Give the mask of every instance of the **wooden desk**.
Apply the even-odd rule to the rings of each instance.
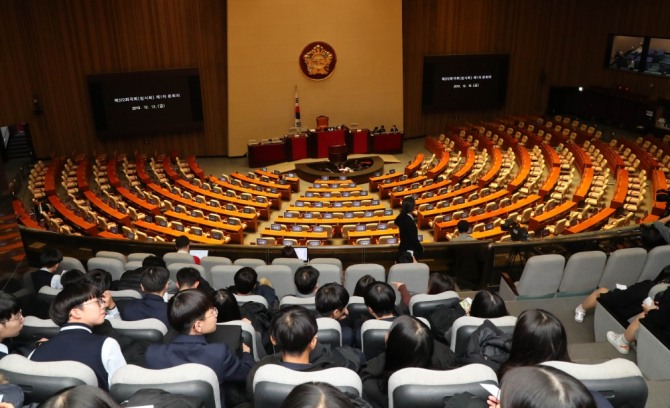
[[[467,176],[471,170],[475,162],[475,154],[474,150],[467,150],[466,157],[466,162],[462,167],[452,174],[452,181],[456,182]]]
[[[277,182],[281,179],[286,180],[291,187],[292,192],[300,192],[300,179],[297,177],[291,177],[284,175],[281,176],[270,172],[263,169],[257,169],[253,171],[259,176],[262,177],[264,176]]]
[[[450,155],[448,151],[444,151],[439,161],[434,167],[429,169],[426,173],[426,176],[430,179],[434,178],[445,171],[448,168]]]
[[[196,161],[195,156],[190,156],[187,158],[187,162],[192,173],[196,176],[201,180],[205,180],[205,174]]]
[[[44,228],[35,220],[27,213],[21,201],[17,199],[12,199],[12,205],[13,209],[19,222],[25,226],[36,229],[44,230]]]
[[[413,173],[419,169],[423,163],[424,158],[424,154],[422,153],[418,153],[415,157],[405,168],[405,175],[409,175]]]
[[[376,243],[381,236],[388,236],[399,237],[399,228],[390,228],[383,230],[376,230],[354,231],[350,231],[348,234],[348,239],[350,244],[355,244],[356,240],[362,238],[369,238]]]
[[[442,215],[464,210],[469,210],[475,207],[484,205],[494,201],[499,201],[510,193],[503,189],[490,194],[484,197],[481,197],[475,200],[465,202],[460,204],[452,205],[447,207],[435,208],[431,210],[423,211],[418,211],[418,224],[420,228],[428,226],[431,219],[438,215]]]
[[[389,173],[379,176],[369,178],[369,187],[370,191],[376,191],[379,185],[384,183],[387,180],[391,180],[391,182],[395,181],[399,179],[403,176],[403,173],[399,173]]]
[[[586,167],[582,173],[581,177],[581,181],[573,197],[573,201],[579,202],[585,199],[590,189],[593,179],[594,175],[594,171],[593,167]]]
[[[560,167],[561,161],[560,163],[560,158],[558,154],[554,148],[548,143],[542,142],[538,144],[540,148],[547,163],[549,163],[551,167]]]
[[[114,158],[109,159],[107,163],[107,167],[106,174],[107,172],[107,177],[111,186],[117,188],[121,186],[121,182],[117,174],[117,169],[116,165],[117,161],[116,157],[112,157]]]
[[[146,171],[146,158],[143,156],[138,156],[135,163],[136,167],[136,172],[138,177],[144,184],[148,184],[152,182],[151,178]]]
[[[367,194],[365,195],[353,195],[346,196],[336,195],[332,195],[329,197],[325,197],[321,194],[316,193],[318,194],[310,197],[304,196],[299,197],[294,201],[315,202],[322,202],[326,201],[330,202],[345,201],[356,201],[371,200],[376,199],[372,196]]]
[[[240,218],[243,221],[247,223],[247,230],[254,232],[257,231],[258,223],[258,215],[255,213],[250,214],[242,212],[227,210],[221,207],[216,207],[210,206],[204,203],[199,203],[195,201],[187,199],[166,190],[154,183],[150,183],[146,186],[152,190],[176,203],[184,204],[188,208],[194,208],[211,213],[215,213],[229,217],[231,216]]]
[[[608,218],[613,215],[616,211],[613,207],[608,207],[593,215],[586,220],[571,227],[564,230],[564,234],[574,234],[588,231],[594,229],[599,225],[603,223],[607,222]]]
[[[89,164],[87,160],[84,160],[78,163],[77,172],[77,184],[80,191],[84,192],[89,190],[88,171]]]
[[[248,144],[248,159],[249,167],[263,167],[279,163],[286,161],[286,155],[285,142],[282,140],[281,142],[277,142],[257,144]]]
[[[55,158],[52,162],[48,167],[45,174],[44,179],[44,185],[45,195],[50,196],[56,194],[56,187],[57,185],[56,180],[59,179],[63,166],[63,158]]]
[[[572,153],[575,158],[575,162],[579,171],[583,172],[585,168],[592,167],[592,162],[590,156],[578,145],[574,143],[570,142],[566,144],[568,150]]]
[[[498,209],[494,211],[488,212],[472,217],[464,218],[467,220],[472,224],[473,224],[504,216],[512,212],[516,212],[537,202],[541,197],[538,195],[529,195],[529,196],[514,203],[506,207]],[[459,220],[453,220],[434,224],[433,228],[434,232],[434,241],[437,242],[445,239],[447,230],[455,228]]]
[[[242,181],[243,183],[254,184],[276,190],[283,200],[290,200],[291,196],[291,186],[288,184],[277,184],[273,182],[269,182],[263,181],[258,178],[251,178],[241,173],[237,172],[230,173],[230,177]]]
[[[397,133],[392,133],[370,134],[368,146],[370,152],[379,153],[403,153],[403,148],[404,134],[399,132]]]
[[[135,207],[150,214],[154,215],[158,215],[160,212],[160,207],[156,205],[147,202],[143,199],[136,196],[124,187],[117,187],[116,190],[125,200]]]
[[[363,191],[361,187],[357,186],[358,187],[342,188],[322,188],[308,187],[306,191],[308,192],[317,193],[321,193],[328,192],[334,194],[345,192],[350,192]]]
[[[303,231],[299,232],[278,230],[273,230],[269,228],[265,228],[261,233],[261,236],[265,237],[266,236],[278,238],[286,238],[295,239],[300,241],[311,240],[317,240],[324,241],[328,240],[328,236],[326,231],[321,232]]]
[[[356,129],[348,132],[346,136],[346,144],[350,147],[349,151],[353,154],[365,154],[371,151],[369,148],[371,144],[370,142],[371,140],[370,131],[367,129]],[[377,150],[371,150],[376,153],[381,153],[381,151]],[[402,150],[402,144],[401,146],[401,152]]]
[[[344,218],[335,218],[335,217],[326,219],[324,218],[288,218],[281,216],[277,217],[273,222],[277,224],[283,224],[288,226],[293,225],[308,225],[312,226],[317,225],[329,225],[333,226],[333,237],[341,237],[341,230],[343,225],[356,225],[372,223],[387,223],[391,221],[394,221],[397,216],[396,214],[385,216],[362,217]]]
[[[438,195],[432,197],[420,198],[415,202],[417,207],[422,204],[434,203],[443,200],[452,198],[457,196],[464,195],[468,195],[478,190],[478,186],[475,184],[473,184],[468,186],[460,188],[461,189],[451,191],[444,194]]]
[[[103,201],[90,190],[83,193],[85,197],[93,206],[97,208],[109,217],[114,221],[126,226],[130,226],[130,218],[128,214],[124,214],[113,208],[107,204]]]
[[[285,211],[306,212],[343,212],[369,211],[382,210],[386,209],[383,203],[378,204],[380,205],[358,206],[329,207],[303,207],[291,206],[287,207]]]
[[[204,218],[194,217],[188,214],[174,211],[167,211],[163,214],[169,218],[174,219],[198,226],[204,227],[208,230],[213,229],[218,229],[228,233],[231,238],[231,242],[242,244],[244,243],[244,234],[242,225],[231,225],[227,223],[211,221],[211,220]]]
[[[474,232],[469,235],[478,240],[490,240],[497,239],[501,237],[507,233],[499,227],[492,228],[494,229],[484,231]]]
[[[548,224],[553,222],[559,218],[564,218],[563,215],[573,210],[577,205],[577,203],[573,201],[567,201],[555,207],[549,211],[546,211],[539,215],[531,217],[529,221],[529,229],[535,231],[545,227]]]
[[[337,130],[310,132],[308,135],[308,144],[311,144],[312,157],[321,158],[328,158],[328,148],[331,146],[344,145],[346,144],[345,135],[345,129],[339,129]]]
[[[196,235],[188,233],[185,231],[178,231],[167,227],[163,227],[159,225],[139,220],[141,221],[135,221],[134,225],[144,230],[160,234],[172,238],[176,238],[180,236],[187,236],[190,240],[192,242],[208,244],[223,244],[227,243],[223,240],[218,240],[203,236]]]
[[[623,206],[628,192],[629,176],[628,172],[625,168],[621,168],[617,170],[616,181],[617,182],[614,194],[610,204],[610,207],[615,209]]]
[[[96,224],[90,223],[81,218],[67,208],[60,200],[56,195],[52,195],[48,197],[50,203],[63,218],[67,219],[69,223],[79,230],[83,231],[89,235],[95,236],[98,235],[98,230]]]
[[[551,167],[550,172],[544,184],[540,187],[539,194],[540,196],[544,197],[550,193],[554,188],[558,181],[560,177],[560,167]],[[590,172],[593,173],[593,171]]]
[[[389,194],[394,188],[408,186],[417,183],[422,184],[427,178],[426,176],[422,175],[412,178],[408,178],[404,180],[399,180],[391,183],[381,184],[378,186],[379,190],[379,194],[381,199],[389,198]]]
[[[512,193],[516,191],[525,181],[530,173],[531,164],[531,160],[530,155],[528,151],[523,145],[517,144],[514,149],[518,158],[520,157],[519,167],[519,171],[514,179],[507,185],[507,189]]]
[[[660,202],[657,201],[655,192],[660,189],[668,190],[668,186],[665,174],[660,169],[655,169],[651,171],[651,177],[653,189],[653,205],[651,213],[655,215],[660,216],[664,213],[665,209],[666,203]]]
[[[491,153],[493,161],[491,166],[487,173],[478,180],[478,184],[481,188],[491,183],[497,176],[501,168],[503,160],[502,158],[502,154],[499,148],[495,147],[491,149]]]
[[[391,201],[391,205],[393,208],[400,207],[403,199],[407,196],[415,194],[419,196],[427,192],[435,191],[440,189],[446,187],[453,182],[449,179],[442,180],[442,181],[428,185],[422,185],[421,187],[414,189],[408,189],[400,191],[390,191],[389,196]]]
[[[279,209],[281,206],[281,198],[279,193],[273,193],[265,191],[260,191],[242,187],[221,180],[213,176],[209,176],[209,181],[223,188],[232,190],[241,193],[247,193],[253,196],[263,196],[267,198],[268,203],[260,203],[256,201],[243,200],[235,197],[230,197],[194,186],[185,180],[181,180],[177,184],[189,189],[200,194],[228,202],[245,206],[251,206],[257,208],[263,212],[262,216],[265,217],[269,216],[269,208]],[[262,211],[264,208],[268,213]]]

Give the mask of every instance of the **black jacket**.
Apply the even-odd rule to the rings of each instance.
[[[423,252],[423,247],[418,238],[418,229],[414,220],[409,214],[401,213],[395,218],[395,223],[399,229],[399,233],[400,243],[398,248],[400,253],[410,250],[413,251],[415,259],[419,259]]]

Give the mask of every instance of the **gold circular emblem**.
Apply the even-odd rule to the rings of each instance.
[[[333,47],[324,42],[312,42],[305,47],[300,54],[299,63],[302,73],[311,80],[322,80],[328,78],[333,72],[335,68],[337,59]]]

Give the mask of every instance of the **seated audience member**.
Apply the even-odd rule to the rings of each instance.
[[[340,284],[336,283],[328,283],[316,291],[315,301],[316,309],[321,317],[329,317],[337,320],[340,324],[342,332],[342,345],[353,346],[353,330],[350,322],[348,318],[348,311],[347,307],[349,300],[349,295],[345,288]]]
[[[460,302],[450,305],[440,306],[432,313],[427,317],[431,325],[431,330],[437,339],[441,341],[450,338],[450,334],[451,328],[456,320],[461,317],[467,315],[474,317],[488,319],[496,318],[509,315],[503,299],[497,293],[486,290],[480,290],[475,296],[470,306],[467,310],[463,308]]]
[[[551,313],[541,309],[529,309],[520,314],[514,329],[509,359],[501,367],[498,374],[499,378],[503,377],[507,371],[515,367],[536,365],[543,362],[555,360],[560,361],[571,361],[568,353],[566,332],[561,322]]]
[[[57,361],[70,360],[80,362],[90,367],[96,375],[99,387],[108,392],[109,382],[115,371],[127,363],[115,338],[92,334],[92,328],[103,323],[106,315],[101,294],[94,285],[82,282],[68,285],[56,296],[50,310],[50,318],[62,328],[59,333],[48,341],[43,343],[30,355],[30,359],[36,361]]]
[[[189,254],[190,246],[190,240],[187,236],[183,235],[176,238],[175,241],[176,253],[184,253]],[[198,266],[201,262],[200,258],[194,255],[192,255],[194,261]]]
[[[211,297],[215,291],[211,286],[200,274],[200,273],[197,269],[190,267],[180,269],[177,273],[176,278],[177,282],[176,283],[180,291],[193,288],[201,290]]]
[[[364,297],[367,290],[372,284],[376,282],[376,279],[370,275],[365,275],[359,279],[356,284],[354,291],[353,296]]]
[[[63,287],[68,284],[75,283],[83,280],[85,276],[85,273],[79,270],[75,269],[71,269],[62,273],[61,276],[60,282]]]
[[[643,311],[634,318],[625,329],[624,333],[607,332],[607,340],[622,354],[628,354],[630,350],[630,344],[634,342],[642,320],[645,324],[658,338],[666,341],[670,340],[670,290],[666,290],[656,295],[655,299],[640,304]]]
[[[294,276],[294,280],[297,290],[297,296],[303,298],[314,297],[318,287],[317,282],[319,275],[319,271],[311,265],[306,265],[298,268]]]
[[[652,287],[661,283],[670,283],[670,270],[662,270],[654,280],[646,280],[638,282],[623,290],[619,289],[610,290],[606,288],[598,288],[587,297],[575,310],[575,321],[582,323],[587,311],[595,308],[598,301],[611,313],[620,321],[627,320],[643,312],[642,303],[647,296]]]
[[[89,385],[78,385],[80,386],[66,388],[55,394],[38,406],[41,408],[117,408],[121,406],[105,391],[97,387]]]
[[[118,290],[122,290],[131,289],[142,293],[141,284],[141,276],[144,269],[151,267],[158,267],[167,268],[166,264],[162,258],[153,255],[145,258],[142,262],[142,267],[136,269],[131,271],[126,271],[121,277],[117,286]]]
[[[40,260],[41,268],[31,274],[31,277],[35,293],[38,293],[43,286],[49,286],[56,289],[61,289],[62,287],[60,282],[61,276],[55,273],[62,261],[63,257],[60,251],[54,248],[46,248],[40,255]]]
[[[269,310],[276,310],[278,306],[278,300],[275,291],[272,287],[258,283],[258,276],[255,270],[250,267],[243,267],[237,271],[234,277],[235,287],[235,293],[242,296],[247,295],[259,295],[264,297],[267,301]]]
[[[316,367],[310,363],[310,352],[315,349],[317,342],[316,336],[318,329],[315,316],[308,310],[299,306],[290,306],[280,310],[273,319],[270,329],[270,339],[273,346],[281,350],[280,356],[272,355],[266,357],[256,364],[247,377],[247,395],[249,399],[253,400],[253,380],[255,373],[259,367],[268,364],[278,364],[296,371],[310,371],[319,370],[326,367]]]
[[[469,234],[470,227],[470,223],[466,220],[461,219],[457,224],[457,231],[453,235],[449,235],[448,237],[450,241],[463,241],[474,240],[476,239]]]
[[[229,289],[219,289],[213,293],[213,302],[218,311],[217,322],[219,323],[242,319],[240,308],[234,295]]]
[[[110,292],[110,288],[112,283],[112,277],[110,273],[101,269],[91,269],[85,276],[85,280],[97,287],[101,294],[104,302],[106,313],[106,319],[111,319],[120,318],[120,312]]]
[[[218,310],[214,306],[210,298],[202,291],[192,289],[180,292],[170,299],[168,303],[168,315],[170,324],[179,334],[170,344],[153,344],[148,346],[146,354],[146,364],[148,368],[155,369],[168,368],[187,363],[199,363],[211,368],[216,374],[220,384],[228,389],[231,382],[244,382],[254,363],[248,346],[242,345],[242,353],[239,359],[235,350],[231,350],[223,343],[207,343],[205,335],[216,331]]]
[[[442,293],[448,291],[459,291],[458,287],[453,279],[448,275],[441,273],[431,273],[429,277],[428,288],[427,286],[426,294],[432,295]],[[409,305],[411,295],[407,289],[405,283],[401,282],[391,282],[397,289],[401,296],[402,301],[405,305]]]
[[[433,354],[433,339],[429,328],[420,321],[409,316],[401,316],[396,319],[391,327],[386,340],[386,351],[380,355],[368,361],[363,367],[360,374],[363,385],[363,398],[376,408],[385,408],[389,406],[388,397],[388,379],[395,372],[401,369],[411,367],[430,368],[431,358]]]
[[[0,408],[20,408],[24,406],[24,394],[23,390],[20,386],[15,384],[11,384],[7,378],[2,374],[0,374],[0,395],[2,395],[2,400],[0,403]]]
[[[15,297],[10,294],[4,292],[0,292],[0,359],[10,353],[9,344],[6,344],[12,341],[9,340],[19,335],[24,325],[24,317],[20,306]]]
[[[287,245],[282,248],[281,253],[281,257],[284,258],[295,258],[297,259],[298,257],[293,247],[289,245]]]
[[[167,291],[169,278],[169,272],[166,268],[158,267],[151,267],[146,269],[142,272],[141,281],[141,287],[143,294],[142,299],[131,300],[127,302],[123,310],[122,319],[131,321],[149,318],[155,318],[161,320],[167,327],[171,327],[168,320],[167,307],[164,296]]]
[[[566,373],[555,368],[546,366],[529,366],[513,368],[503,375],[499,400],[496,396],[489,396],[488,406],[496,408],[515,408],[519,407],[530,408],[591,408],[611,406],[604,398],[589,391],[580,381]],[[597,400],[602,401],[605,405],[596,404]]]
[[[281,408],[311,407],[324,408],[364,408],[369,406],[361,397],[354,397],[341,391],[337,388],[325,382],[314,382],[310,383],[306,383],[296,386],[286,398],[280,407]]]
[[[404,251],[399,254],[396,259],[396,264],[410,263],[414,263],[417,262],[412,253],[408,251]]]
[[[395,292],[389,284],[382,282],[375,282],[369,287],[364,296],[366,306],[367,306],[370,313],[375,319],[380,320],[393,321],[396,317],[395,305],[396,297]]]

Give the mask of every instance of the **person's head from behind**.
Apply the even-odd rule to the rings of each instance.
[[[213,299],[214,305],[218,311],[218,317],[217,319],[218,323],[241,319],[241,314],[239,306],[233,293],[227,289],[220,289],[214,292]]]
[[[316,336],[318,329],[315,316],[312,312],[305,308],[300,306],[290,306],[280,310],[275,316],[272,321],[270,329],[270,336],[272,344],[279,347],[284,355],[295,356],[299,356],[309,352],[315,348],[317,340]]]
[[[401,212],[406,214],[410,213],[414,211],[415,205],[415,200],[413,196],[409,195],[410,196],[407,196],[403,199],[401,208]]]
[[[470,224],[467,220],[461,219],[463,220],[459,220],[457,224],[457,231],[461,234],[468,233],[470,228]]]
[[[496,293],[488,290],[480,290],[475,296],[471,305],[470,312],[469,311],[470,316],[481,318],[495,318],[509,315],[503,299]]]
[[[81,281],[85,276],[84,272],[77,269],[71,269],[61,274],[61,279],[60,281],[62,286],[63,286]]]
[[[318,289],[315,298],[315,305],[319,314],[324,317],[329,317],[337,320],[341,320],[346,318],[348,314],[347,305],[349,301],[349,295],[345,288],[341,284],[335,283],[328,283]]]
[[[213,333],[216,329],[218,311],[214,306],[209,296],[200,290],[194,289],[181,291],[172,297],[168,302],[168,320],[171,326],[179,333],[184,335]]]
[[[287,245],[282,248],[281,253],[281,257],[284,258],[298,258],[298,256],[294,249],[291,245]]]
[[[178,251],[188,251],[189,249],[190,244],[190,240],[187,236],[183,235],[178,237],[175,240],[175,246]]]
[[[200,272],[196,269],[192,267],[186,267],[179,270],[176,275],[176,283],[180,291],[193,288],[197,288],[200,284],[201,277]]]
[[[360,278],[357,282],[355,287],[353,296],[363,297],[371,285],[376,282],[376,279],[370,275],[365,275]]]
[[[62,326],[68,323],[79,323],[91,326],[95,326],[100,324],[105,320],[106,312],[102,295],[96,286],[84,281],[65,286],[56,296],[50,307],[49,316],[57,325]]]
[[[298,268],[294,276],[294,282],[299,293],[304,295],[308,295],[313,294],[317,287],[317,281],[319,277],[319,271],[314,267],[309,265],[305,265]]]
[[[547,366],[526,366],[511,369],[502,376],[500,398],[500,407],[505,408],[596,408],[596,404],[592,395],[586,387],[580,381],[566,373],[555,368]]]
[[[395,314],[395,303],[396,297],[395,292],[391,286],[384,282],[376,282],[370,286],[364,296],[365,303],[368,308],[368,310],[374,318],[379,319],[392,316]]]
[[[152,267],[161,267],[165,268],[167,267],[165,261],[161,258],[157,256],[152,255],[145,258],[144,258],[142,262],[142,266],[143,268]]]
[[[313,382],[311,383],[304,383],[295,387],[289,394],[283,402],[280,408],[354,408],[356,406],[346,394],[330,384],[326,383]]]
[[[63,256],[61,252],[57,249],[53,248],[45,248],[40,255],[40,261],[41,267],[49,269],[50,271],[54,271],[57,267],[63,260]]]
[[[549,312],[541,309],[530,309],[521,313],[514,328],[510,357],[507,363],[508,366],[522,366],[533,365],[552,360],[565,361],[570,361],[567,346],[567,339],[565,330],[559,319]]]
[[[408,263],[412,263],[414,262],[414,258],[412,254],[408,251],[403,251],[397,256],[396,261],[397,264]]]
[[[17,300],[13,295],[4,292],[0,292],[0,340],[1,340],[18,336],[24,324],[24,317],[20,305]]]
[[[449,276],[445,274],[441,273],[431,273],[429,277],[427,292],[427,294],[437,294],[442,293],[448,291],[454,291],[459,290],[454,280]]]
[[[110,308],[111,302],[111,295],[110,290],[112,282],[112,277],[110,272],[100,269],[91,269],[84,277],[85,281],[97,287],[101,294],[106,306]]]
[[[97,386],[87,385],[78,385],[80,386],[66,388],[55,394],[38,406],[41,408],[115,408],[120,407],[109,394]]]
[[[432,357],[434,344],[430,329],[422,322],[410,316],[399,316],[393,323],[386,339],[386,348],[385,371],[389,372],[393,372],[403,368],[412,367],[424,368],[428,367]]]
[[[169,273],[168,269],[161,267],[149,267],[142,271],[140,283],[142,291],[146,293],[158,294],[162,296],[167,289],[169,278]]]
[[[249,267],[242,267],[235,273],[234,278],[235,288],[238,294],[245,295],[251,294],[254,288],[256,287],[258,278],[257,272],[253,268]]]

